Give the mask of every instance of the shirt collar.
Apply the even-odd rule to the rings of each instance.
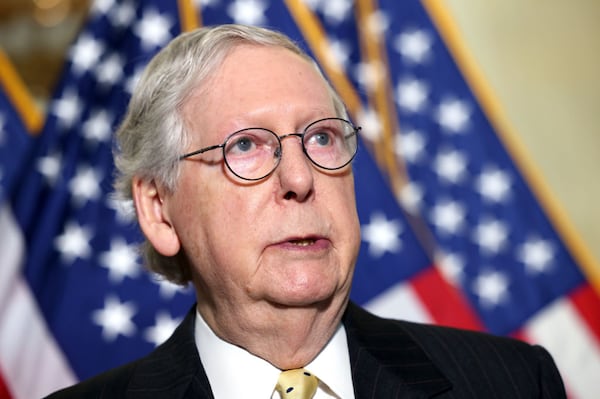
[[[354,394],[346,332],[344,326],[340,323],[334,335],[327,344],[314,360],[305,367],[308,371],[314,374],[329,388],[340,398],[354,398]]]
[[[274,389],[280,370],[264,360],[248,352],[217,337],[197,311],[195,326],[195,339],[197,348],[215,398],[234,398],[253,397],[270,398]]]
[[[206,323],[200,314],[196,311],[195,332],[195,342],[215,398],[228,398],[253,397],[270,398],[281,371],[268,362],[246,351],[219,338]],[[315,375],[340,398],[354,398],[347,339],[344,327],[341,322],[335,333],[325,347],[312,362],[304,367]],[[231,384],[232,379],[237,382]]]

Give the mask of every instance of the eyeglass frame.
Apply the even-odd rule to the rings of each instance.
[[[238,130],[228,135],[222,144],[209,146],[184,154],[179,157],[179,161],[184,160],[196,155],[202,154],[206,152],[221,148],[223,159],[229,171],[239,178],[248,181],[258,181],[264,179],[270,175],[276,170],[280,163],[282,155],[282,140],[291,136],[295,136],[300,138],[302,150],[306,157],[310,160],[312,164],[321,169],[333,171],[341,169],[348,165],[354,158],[358,151],[358,135],[362,127],[354,125],[350,120],[338,117],[330,117],[326,118],[322,118],[312,122],[306,126],[302,133],[291,133],[280,135],[270,129],[259,127],[249,127]],[[279,154],[275,151],[278,160],[273,169],[263,176],[256,178],[250,178],[244,177],[235,172],[228,162],[225,150],[226,146],[231,138],[239,133],[253,129],[259,129],[271,133],[277,139]],[[354,152],[347,162],[337,167],[331,168],[320,165],[308,154],[304,142],[304,137],[310,127],[316,124],[328,120],[338,120],[346,123],[353,129],[352,133],[344,137],[345,140],[355,134],[357,140]]]

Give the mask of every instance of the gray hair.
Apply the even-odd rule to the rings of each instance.
[[[116,134],[116,144],[114,156],[117,172],[115,187],[118,196],[125,200],[132,200],[132,180],[134,176],[148,181],[153,180],[169,192],[176,189],[179,171],[179,157],[186,149],[190,139],[180,112],[182,106],[193,91],[207,82],[229,53],[237,46],[245,44],[286,48],[310,62],[315,63],[303,50],[288,37],[278,32],[258,27],[238,25],[220,25],[213,27],[206,27],[182,34],[173,40],[152,59],[142,74],[130,101],[125,117]],[[160,255],[147,240],[142,247],[146,267],[175,283],[185,285],[191,280],[189,265],[182,253],[172,257]],[[347,117],[342,100],[328,83],[336,113],[341,117]]]

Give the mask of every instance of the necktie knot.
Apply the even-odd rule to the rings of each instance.
[[[281,373],[276,386],[276,390],[280,393],[282,399],[312,399],[315,393],[318,385],[318,378],[304,369],[293,369],[284,371]]]

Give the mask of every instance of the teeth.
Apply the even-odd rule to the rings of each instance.
[[[315,241],[312,239],[302,239],[304,240],[300,240],[292,241],[293,244],[300,246],[307,246],[312,245]]]

